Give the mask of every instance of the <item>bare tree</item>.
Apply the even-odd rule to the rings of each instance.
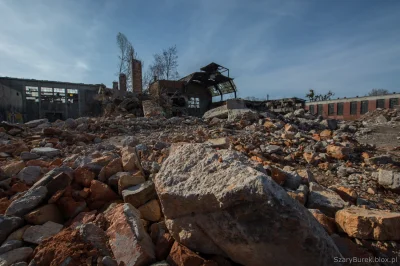
[[[118,67],[118,71],[117,75],[119,76],[123,72],[126,76],[127,80],[127,85],[131,90],[132,86],[131,74],[132,68],[131,61],[134,59],[135,55],[134,49],[131,43],[123,33],[119,32],[117,35],[116,39],[117,41],[117,45],[119,49],[118,60],[119,58]]]
[[[377,89],[375,88],[371,90],[368,94],[368,96],[376,96],[387,95],[391,93],[388,90],[384,89]]]
[[[177,71],[178,63],[177,47],[176,48],[176,45],[169,47],[168,49],[164,49],[162,55],[162,60],[164,65],[164,69],[165,75],[167,80],[178,78],[179,75]]]
[[[177,70],[178,64],[178,53],[176,45],[175,45],[163,50],[162,54],[154,54],[154,59],[153,63],[149,66],[149,70],[152,76],[157,76],[158,79],[162,79],[171,80],[176,79],[180,76]]]
[[[143,90],[147,92],[149,88],[149,86],[153,80],[153,73],[151,69],[150,68],[145,72],[143,72],[142,83]]]
[[[152,76],[157,76],[158,79],[165,79],[165,68],[162,55],[156,54],[154,56],[154,60],[153,64],[149,66],[150,71],[152,74]]]

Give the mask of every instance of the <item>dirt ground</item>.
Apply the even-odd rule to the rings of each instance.
[[[400,136],[400,123],[397,123],[393,125],[381,124],[368,126],[369,129],[371,129],[371,132],[365,135],[359,136],[357,139],[359,142],[369,144],[375,144],[378,151],[380,151],[383,153],[388,153],[400,159],[400,139],[396,139]]]

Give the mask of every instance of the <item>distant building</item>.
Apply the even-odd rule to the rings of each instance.
[[[399,104],[400,100],[400,93],[396,93],[392,94],[377,96],[368,96],[362,97],[344,98],[331,100],[310,102],[306,102],[306,110],[309,110],[311,113],[321,115],[325,118],[331,118],[347,120],[354,120],[360,118],[361,116],[369,111],[372,111],[378,108],[386,109],[389,108],[393,108]]]
[[[9,122],[20,123],[42,118],[48,118],[51,122],[58,119],[77,118],[83,116],[95,116],[101,114],[101,106],[96,99],[101,84],[89,84],[65,82],[42,80],[28,79],[5,77],[0,77],[0,121],[4,120]]]
[[[236,94],[237,90],[232,78],[229,77],[229,69],[215,63],[210,63],[210,64],[200,69],[201,71],[190,74],[178,80],[159,80],[155,79],[149,86],[149,94],[160,103],[165,97],[169,98],[170,102],[171,115],[175,116],[178,115],[202,116],[207,111],[212,108],[213,97],[216,97],[223,101],[223,95],[233,93],[236,99]],[[227,76],[223,75],[223,73],[227,72]]]

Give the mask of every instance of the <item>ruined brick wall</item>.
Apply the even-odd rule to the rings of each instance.
[[[149,91],[150,95],[154,98],[158,98],[160,93],[159,90],[159,82],[157,81],[158,82],[153,82],[149,87]]]
[[[144,116],[147,117],[157,117],[163,115],[163,110],[156,102],[149,100],[147,100],[142,102]]]
[[[133,61],[132,59],[132,84],[133,92],[135,92],[137,94],[142,94],[142,65],[140,60],[138,60],[134,59]]]

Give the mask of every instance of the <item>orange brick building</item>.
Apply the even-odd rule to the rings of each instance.
[[[332,100],[309,102],[306,103],[305,109],[310,111],[312,113],[321,115],[325,118],[332,118],[346,120],[354,120],[360,118],[361,116],[369,111],[372,111],[378,108],[386,109],[389,108],[393,108],[400,104],[400,93],[394,93],[392,94],[377,96],[356,97],[350,98],[340,98]]]

